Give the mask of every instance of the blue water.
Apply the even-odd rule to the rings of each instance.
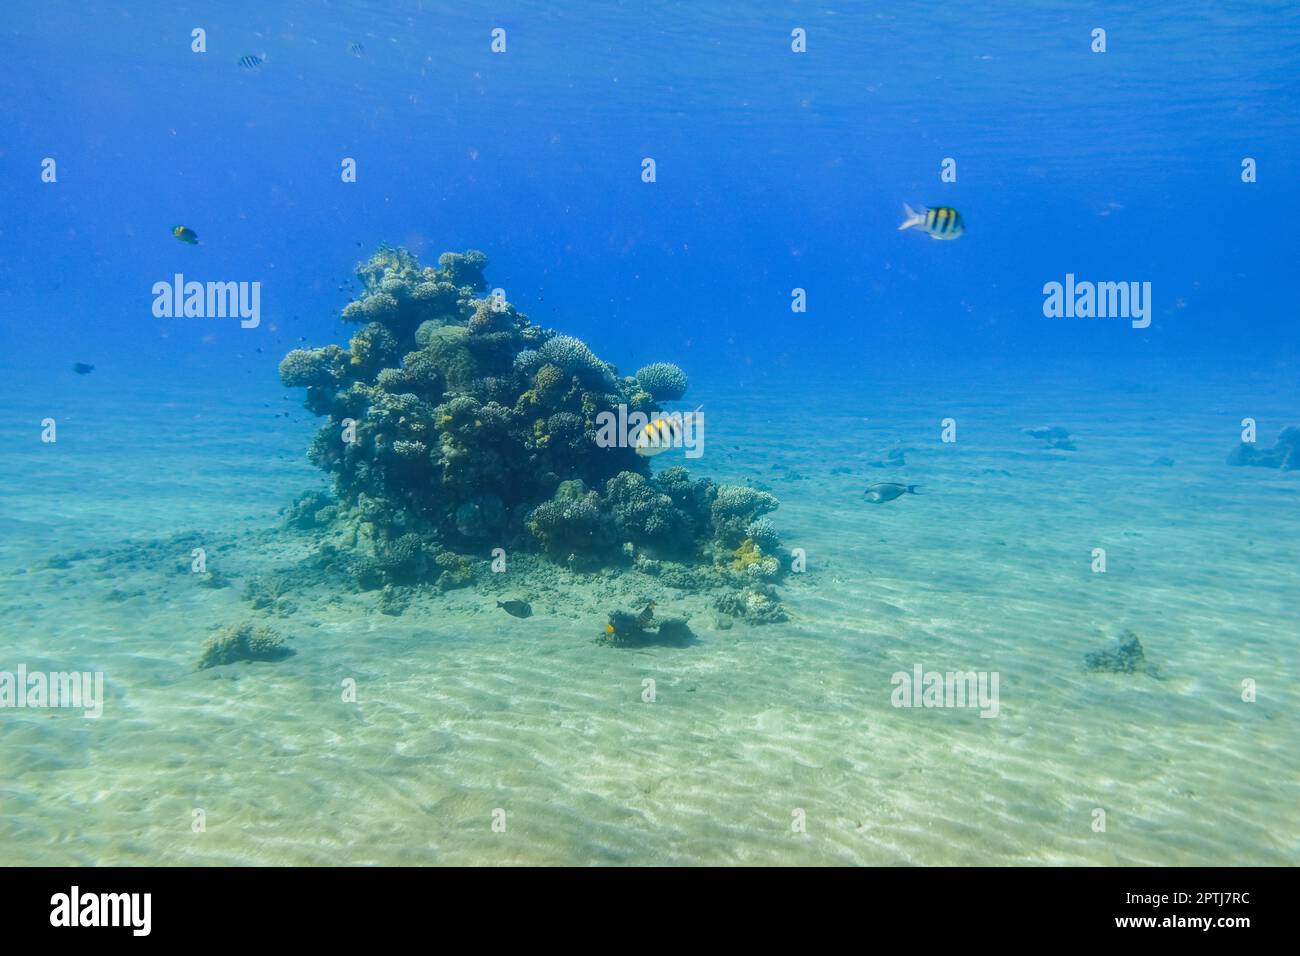
[[[348,341],[340,315],[356,263],[387,242],[433,263],[443,250],[483,249],[490,281],[535,322],[581,338],[625,372],[652,361],[675,361],[691,375],[690,400],[720,413],[702,474],[773,482],[779,465],[810,478],[778,489],[788,527],[838,559],[792,591],[793,624],[746,634],[757,660],[710,659],[711,631],[693,661],[709,675],[749,666],[745,681],[647,744],[663,766],[694,767],[681,734],[703,734],[748,783],[745,800],[795,780],[800,800],[833,804],[874,765],[830,732],[862,698],[858,654],[894,654],[864,724],[889,719],[888,672],[949,643],[1026,675],[1050,722],[1081,714],[1077,742],[1117,721],[1133,734],[1125,771],[1050,739],[983,783],[996,816],[965,820],[943,839],[908,843],[912,827],[940,829],[942,794],[873,792],[892,834],[858,843],[866,811],[811,847],[765,838],[749,817],[701,827],[671,815],[691,798],[626,784],[625,744],[585,642],[555,666],[589,697],[591,776],[551,838],[506,851],[450,826],[427,855],[350,856],[345,831],[336,836],[344,858],[381,862],[767,862],[1294,863],[1297,728],[1282,706],[1297,684],[1297,474],[1225,464],[1250,416],[1264,448],[1300,416],[1300,334],[1293,283],[1300,249],[1300,10],[1293,4],[1019,4],[599,3],[11,3],[0,13],[0,402],[0,523],[10,631],[0,633],[0,659],[59,660],[58,646],[82,649],[151,726],[221,708],[210,682],[149,704],[150,689],[187,679],[196,640],[168,643],[177,615],[215,626],[248,606],[228,591],[187,606],[141,582],[142,605],[109,609],[38,568],[57,552],[135,547],[189,532],[274,535],[277,509],[322,478],[301,456],[316,424],[275,372],[289,348]],[[68,737],[26,728],[10,738],[23,772],[0,799],[12,823],[0,862],[69,862],[59,815],[38,794],[152,774],[186,820],[193,797],[145,744],[97,741],[69,723]],[[85,819],[86,862],[319,862],[303,807],[329,801],[311,787],[266,796],[265,834],[285,836],[278,856],[238,841],[179,855],[128,806],[66,808]],[[417,765],[449,755],[434,797],[416,782],[398,803],[479,820],[502,778],[542,815],[558,778],[541,724],[521,749],[465,758],[465,743],[496,732],[447,722]],[[245,330],[232,318],[155,318],[151,286],[180,272],[187,280],[261,282],[261,325]],[[937,496],[888,527],[859,503],[870,460],[894,443],[928,448],[911,459]],[[1090,685],[1076,673],[1079,657],[1138,618],[1162,650],[1164,683]],[[1151,322],[1044,316],[1045,283],[1078,281],[1151,283]],[[1118,801],[1149,815],[1101,851],[1086,832],[1096,794],[1150,767],[1139,740],[1159,724],[1163,759],[1188,770]],[[509,646],[456,648],[475,674],[461,715],[509,705]],[[1118,558],[1129,590],[1083,596],[1091,547],[1149,536],[1145,560]],[[905,204],[959,208],[967,233],[948,243],[898,228]],[[1081,438],[1078,456],[1044,450],[1019,429],[1060,422]],[[420,657],[416,637],[377,639],[371,614],[366,661]],[[294,659],[332,682],[347,639]],[[1046,802],[1079,812],[1083,835],[1064,837],[1036,813]],[[1225,732],[1219,719],[1257,721],[1227,752],[1188,751]],[[1223,760],[1276,788],[1263,795],[1212,779]],[[348,758],[360,769],[390,746],[381,720]],[[228,766],[271,758],[288,738],[263,727],[267,747],[250,757],[229,741]],[[932,741],[928,731],[890,754],[893,781]],[[324,605],[302,612],[322,634],[352,627]],[[1244,676],[1273,681],[1256,705],[1233,704]],[[1223,801],[1252,802],[1279,824],[1263,831],[1241,807],[1221,818]],[[57,463],[38,441],[47,414],[61,423]],[[791,814],[781,801],[756,815],[782,835]],[[428,620],[464,613],[469,634],[476,611],[454,596]],[[798,770],[814,739],[831,739],[815,773]],[[937,443],[946,417],[958,420],[957,459]],[[1068,645],[1069,674],[1037,655]],[[1059,756],[1058,772],[1035,774],[1033,754]],[[394,707],[408,717],[429,701],[418,693]],[[198,232],[196,247],[172,237],[178,223]],[[1182,799],[1206,801],[1196,812],[1162,811]],[[492,774],[534,756],[533,773]],[[206,53],[191,50],[192,29],[206,30]],[[828,682],[845,696],[812,700]]]

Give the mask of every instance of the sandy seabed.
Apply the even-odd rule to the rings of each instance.
[[[706,595],[678,593],[636,573],[499,575],[484,589],[420,593],[399,617],[379,613],[376,593],[293,583],[312,539],[277,529],[277,510],[323,481],[301,455],[313,425],[272,386],[223,399],[114,393],[106,376],[61,404],[57,444],[38,442],[43,407],[22,408],[0,423],[0,670],[103,671],[107,699],[98,721],[67,710],[0,710],[0,864],[1295,864],[1300,857],[1300,623],[1300,474],[1226,466],[1242,413],[1259,416],[1262,442],[1299,415],[1280,384],[1205,385],[1193,401],[1180,385],[1116,387],[1102,393],[949,384],[921,389],[828,384],[811,404],[776,387],[707,393],[707,448],[692,472],[769,488],[783,501],[773,518],[789,546],[806,550],[808,571],[781,584],[789,623],[723,628]],[[924,669],[998,672],[1000,712],[892,707],[890,676]],[[663,613],[688,613],[698,641],[686,647],[609,648],[593,643],[609,611],[650,597]],[[276,628],[298,652],[286,661],[194,670],[199,646],[212,630],[254,617]],[[1128,628],[1139,635],[1158,674],[1088,674],[1082,658]],[[871,480],[918,482],[924,494],[873,507],[860,494]],[[1054,422],[1070,428],[1078,450],[1051,450],[1019,429]],[[280,601],[255,613],[244,594],[250,580],[286,581]],[[189,570],[191,548],[201,546],[230,587],[205,587]],[[535,616],[516,620],[494,607],[505,596],[530,599]],[[895,443],[908,449],[903,469],[869,465]],[[940,442],[940,420],[957,419],[957,443]],[[1092,573],[1093,548],[1107,549],[1107,573]],[[1257,682],[1258,701],[1242,702],[1244,679]]]

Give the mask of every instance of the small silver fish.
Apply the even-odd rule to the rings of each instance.
[[[905,494],[918,494],[916,485],[907,485],[891,482],[877,482],[869,486],[864,493],[869,503],[883,503],[894,500]]]

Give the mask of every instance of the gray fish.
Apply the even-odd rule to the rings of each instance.
[[[905,457],[906,449],[899,447],[894,447],[882,458],[868,463],[870,467],[881,468],[892,468],[901,467],[906,464]]]
[[[877,482],[869,486],[864,493],[869,503],[884,503],[898,498],[905,494],[918,494],[916,485],[907,485],[891,482]]]
[[[1058,425],[1021,428],[1022,433],[1032,437],[1049,441],[1069,441],[1071,436],[1068,430]]]
[[[497,607],[506,610],[507,613],[518,618],[526,618],[532,615],[532,609],[530,604],[526,602],[517,600],[512,600],[504,602],[497,601]]]

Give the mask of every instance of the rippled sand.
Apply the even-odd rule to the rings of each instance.
[[[7,461],[0,465],[0,669],[103,670],[109,696],[99,721],[60,711],[0,711],[0,864],[694,864],[1294,864],[1300,856],[1300,734],[1295,716],[1300,675],[1300,475],[1224,465],[1242,414],[1258,415],[1264,442],[1298,415],[1293,395],[1259,385],[1112,389],[1104,401],[1084,389],[972,386],[956,382],[916,389],[827,383],[811,406],[780,385],[694,390],[709,406],[707,454],[691,468],[725,481],[758,481],[783,499],[775,522],[808,556],[808,573],[782,584],[789,624],[721,629],[705,595],[678,595],[637,574],[502,580],[491,595],[464,590],[418,598],[399,618],[378,613],[376,596],[318,586],[289,594],[268,621],[298,650],[289,661],[193,671],[199,645],[213,629],[253,617],[243,586],[306,558],[308,539],[276,531],[276,510],[320,479],[300,456],[312,426],[271,390],[209,405],[179,391],[171,402],[87,396],[64,405],[56,447],[33,440],[36,406],[0,423]],[[891,707],[891,674],[925,668],[999,672],[1001,713]],[[651,596],[663,613],[690,613],[697,644],[629,650],[594,645],[607,611]],[[1159,676],[1087,674],[1082,657],[1128,627],[1139,634]],[[921,484],[924,494],[872,508],[860,499],[865,483],[893,476]],[[1079,450],[1051,451],[1019,429],[1048,422],[1067,426]],[[203,588],[187,570],[195,545],[233,586]],[[909,449],[907,466],[893,472],[866,464],[896,442]],[[530,597],[536,615],[519,621],[493,607],[499,596]],[[942,418],[958,420],[958,442],[939,442]],[[1108,573],[1091,573],[1092,548],[1107,549]],[[1244,678],[1258,682],[1258,702],[1241,702]],[[1106,811],[1106,832],[1093,832],[1094,808]],[[342,700],[346,679],[356,681],[357,702]],[[206,813],[206,832],[192,831],[194,810]]]

